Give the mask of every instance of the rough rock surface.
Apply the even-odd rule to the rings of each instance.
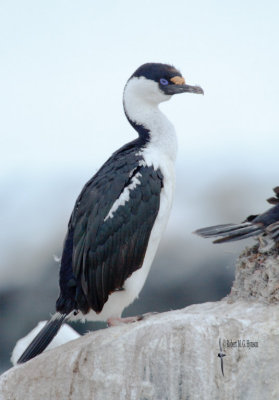
[[[0,400],[76,400],[196,400],[279,400],[278,362],[279,356],[279,261],[278,248],[264,253],[259,250],[259,245],[247,250],[240,256],[236,269],[236,278],[230,296],[219,302],[194,305],[181,310],[155,315],[137,323],[110,328],[88,334],[78,339],[46,352],[25,364],[14,367],[0,377]],[[221,359],[217,353],[224,353],[224,377],[221,371]]]
[[[47,352],[25,364],[11,369],[1,376],[0,385],[0,400],[29,400],[34,399],[55,400],[78,399],[111,400],[118,399],[141,400],[212,399],[216,400],[253,399],[279,399],[278,361],[279,355],[279,307],[272,305],[241,301],[229,304],[224,300],[219,302],[191,306],[181,310],[155,315],[143,321],[129,325],[110,328],[92,333]],[[221,372],[219,353],[219,338],[221,338],[224,354],[224,378]]]
[[[279,248],[278,246],[266,252],[261,251],[261,247],[258,244],[251,248],[246,248],[240,256],[236,265],[235,280],[232,288],[231,293],[228,297],[229,301],[236,301],[240,299],[256,301],[272,304],[279,304]]]

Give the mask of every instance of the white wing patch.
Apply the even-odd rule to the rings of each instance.
[[[139,172],[135,174],[135,176],[131,179],[131,183],[127,186],[125,187],[123,191],[118,198],[113,204],[110,210],[104,219],[104,223],[108,218],[113,218],[114,214],[120,206],[126,205],[124,204],[129,201],[130,197],[130,191],[135,190],[136,186],[140,185],[140,181],[138,178],[142,176],[140,172]]]

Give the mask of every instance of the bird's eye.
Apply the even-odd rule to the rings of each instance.
[[[160,84],[165,86],[166,85],[170,84],[169,83],[167,79],[161,78],[160,80]]]

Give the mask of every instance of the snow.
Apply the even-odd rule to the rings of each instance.
[[[17,361],[24,351],[39,332],[48,321],[40,321],[35,328],[24,337],[17,341],[12,353],[11,360],[12,364],[15,365]],[[61,328],[58,333],[52,341],[45,350],[46,351],[54,348],[75,339],[79,338],[80,336],[75,330],[65,323]]]

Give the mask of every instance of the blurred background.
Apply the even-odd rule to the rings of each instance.
[[[234,274],[234,265],[240,251],[254,240],[218,246],[191,234],[194,229],[212,224],[242,221],[248,215],[264,211],[268,206],[265,199],[271,196],[273,187],[279,185],[278,168],[279,121],[278,110],[279,77],[278,24],[279,3],[275,0],[264,3],[258,0],[212,1],[134,1],[50,0],[46,2],[11,0],[1,0],[0,5],[0,114],[0,221],[0,372],[8,368],[10,354],[16,341],[53,312],[58,292],[58,262],[54,259],[60,256],[68,220],[76,198],[85,183],[116,148],[133,139],[135,135],[122,110],[122,92],[126,81],[138,66],[146,62],[171,63],[182,71],[187,83],[202,85],[206,96],[180,95],[161,107],[176,127],[179,143],[176,196],[170,220],[147,282],[138,300],[125,311],[126,315],[151,311],[161,311],[184,307],[193,303],[218,300],[229,293]],[[84,332],[96,325],[73,326]]]

